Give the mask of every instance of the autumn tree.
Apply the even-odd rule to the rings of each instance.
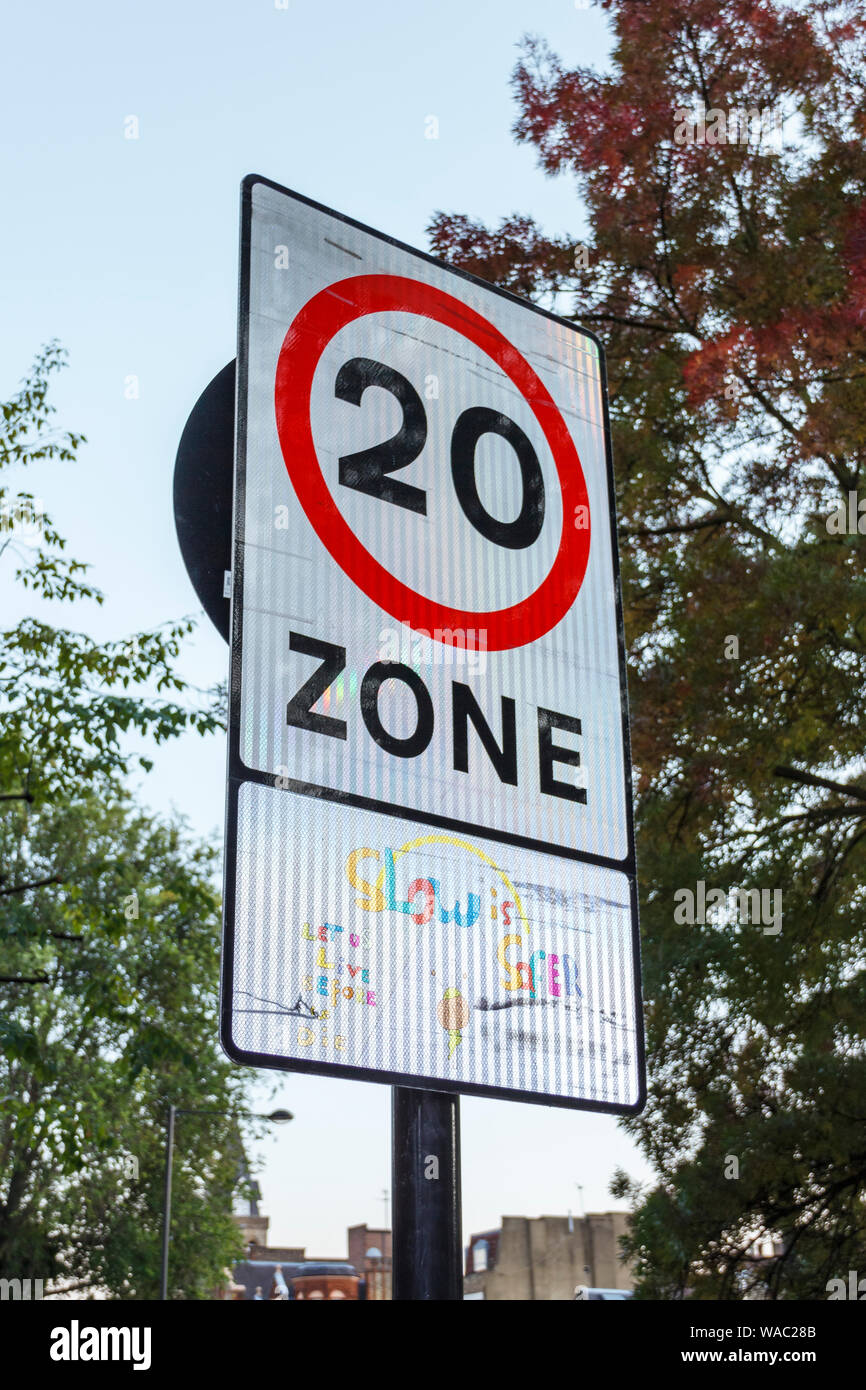
[[[866,149],[866,16],[858,3],[789,4],[735,0],[606,0],[614,44],[609,72],[566,67],[538,38],[526,40],[514,77],[517,139],[532,145],[549,176],[577,177],[589,231],[573,238],[547,236],[530,218],[514,214],[492,229],[455,214],[437,214],[430,231],[433,250],[458,265],[567,315],[598,332],[607,352],[630,676],[650,1080],[648,1108],[629,1125],[660,1176],[654,1189],[639,1194],[621,1177],[616,1190],[636,1202],[631,1244],[644,1296],[824,1298],[828,1280],[866,1265],[866,973],[863,968],[866,855],[866,581]],[[707,923],[683,921],[675,894],[710,886],[782,891],[781,931],[724,911]],[[776,1242],[773,1258],[760,1257],[760,1240]]]

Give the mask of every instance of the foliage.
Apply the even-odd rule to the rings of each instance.
[[[459,265],[557,308],[603,335],[609,372],[630,675],[651,1086],[648,1107],[630,1126],[660,1175],[657,1187],[640,1195],[620,1176],[616,1190],[636,1202],[631,1242],[645,1297],[826,1297],[826,1280],[866,1266],[866,976],[863,969],[866,794],[862,770],[866,721],[866,537],[827,526],[829,514],[864,484],[866,452],[866,18],[859,4],[716,0],[608,0],[614,43],[610,73],[568,68],[537,39],[528,39],[514,77],[518,138],[534,146],[548,174],[577,176],[588,212],[587,256],[515,215],[493,231],[461,215],[438,214],[431,227],[432,249]],[[782,889],[783,925],[779,936],[731,919],[689,927],[674,920],[674,893],[704,880],[708,887]],[[718,125],[682,124],[702,101],[705,110],[770,112],[745,141],[717,143]],[[776,1239],[781,1256],[756,1259],[754,1240]],[[730,1155],[739,1158],[739,1178],[725,1176]]]
[[[183,641],[195,624],[189,619],[102,645],[80,632],[59,628],[30,616],[0,634],[0,801],[22,799],[33,805],[81,793],[81,789],[126,770],[131,761],[120,740],[123,733],[138,732],[160,743],[191,727],[205,734],[221,726],[218,712],[212,705],[186,706],[173,699],[188,688],[172,668]],[[87,565],[66,555],[66,542],[46,513],[40,517],[34,495],[0,480],[0,563],[4,584],[9,576],[41,599],[67,603],[103,602],[103,595],[87,578]],[[73,463],[84,436],[50,429],[54,408],[48,398],[50,378],[63,364],[64,354],[56,344],[49,344],[39,355],[17,394],[3,406],[0,427],[0,479],[36,464]],[[35,518],[35,544],[19,519]],[[138,761],[148,770],[151,761],[141,756]]]
[[[206,733],[220,726],[219,691],[195,705],[180,703],[190,692],[173,668],[190,619],[105,644],[42,618],[27,617],[0,632],[0,1044],[0,1275],[51,1280],[71,1289],[100,1289],[118,1297],[157,1297],[167,1106],[217,1114],[178,1114],[170,1271],[172,1292],[179,1297],[210,1297],[240,1245],[230,1211],[239,1173],[246,1170],[237,1117],[246,1082],[221,1055],[216,1041],[219,917],[214,851],[191,840],[180,823],[164,824],[133,809],[122,782],[131,762],[122,735],[135,732],[159,743],[191,728]],[[38,517],[35,497],[8,482],[30,465],[71,464],[84,437],[52,430],[48,388],[65,355],[54,343],[42,350],[18,394],[2,406],[0,429],[0,575],[30,591],[47,614],[57,602],[82,608],[104,601],[48,516]]]
[[[163,824],[134,811],[127,800],[88,800],[37,810],[15,804],[0,812],[0,851],[13,885],[0,900],[0,968],[10,1023],[29,1044],[6,1052],[0,1086],[5,1101],[0,1112],[0,1272],[3,1276],[60,1280],[64,1287],[102,1288],[124,1298],[157,1298],[167,1106],[221,1113],[177,1116],[170,1271],[174,1297],[210,1297],[241,1244],[231,1217],[232,1197],[243,1162],[237,1114],[242,1107],[242,1074],[221,1056],[215,1037],[218,996],[219,899],[213,885],[215,851],[191,841],[180,824]],[[44,885],[19,891],[24,882]]]

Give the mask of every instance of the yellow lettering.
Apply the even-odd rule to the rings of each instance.
[[[303,1047],[308,1047],[314,1042],[315,1036],[312,1030],[303,1026],[298,1033],[298,1044]]]
[[[346,868],[347,876],[351,884],[364,895],[356,900],[357,905],[365,910],[379,912],[385,910],[385,899],[383,890],[359,876],[357,868],[358,860],[367,857],[372,857],[378,862],[380,858],[379,852],[366,847],[353,850],[348,856]]]
[[[506,951],[511,946],[520,946],[522,939],[520,935],[508,934],[503,939],[497,951],[497,958],[504,969],[508,974],[508,979],[502,981],[503,987],[507,990],[511,991],[519,989],[521,985],[520,971],[507,960]]]

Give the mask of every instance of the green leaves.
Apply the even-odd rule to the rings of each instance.
[[[214,709],[184,705],[166,696],[188,690],[172,669],[183,638],[193,630],[191,619],[119,642],[98,644],[84,634],[54,627],[34,619],[24,619],[13,629],[0,633],[0,706],[4,717],[0,740],[0,786],[38,803],[74,793],[82,786],[125,772],[130,758],[121,745],[121,735],[134,731],[161,743],[190,728],[206,734],[223,726]]]
[[[29,375],[24,378],[20,389],[12,399],[1,406],[3,423],[0,433],[0,470],[12,464],[27,466],[35,462],[50,460],[71,461],[86,437],[74,432],[46,432],[56,409],[48,399],[50,377],[65,365],[68,355],[55,339],[43,347],[37,355]]]
[[[112,642],[97,642],[83,631],[39,617],[27,617],[0,632],[0,1059],[0,1276],[50,1278],[60,1275],[122,1298],[157,1296],[166,1106],[218,1111],[205,1120],[178,1121],[172,1287],[177,1297],[209,1297],[241,1247],[230,1209],[243,1154],[236,1119],[247,1078],[222,1058],[217,1039],[219,903],[214,884],[215,850],[190,840],[182,824],[165,824],[135,812],[123,787],[129,734],[160,744],[191,728],[206,734],[224,726],[223,693],[194,691],[176,674],[175,663],[194,623],[186,618]],[[74,463],[82,435],[52,431],[48,387],[65,354],[49,343],[0,421],[0,583],[16,582],[44,602],[76,605],[77,625],[86,624],[86,605],[103,599],[46,514],[33,530],[34,496],[5,486],[5,469]],[[143,752],[136,760],[145,770],[153,764]]]
[[[0,1180],[0,1273],[13,1275],[34,1249],[52,1249],[51,1262],[35,1275],[83,1279],[120,1297],[155,1297],[158,1279],[166,1105],[228,1113],[178,1118],[175,1212],[178,1228],[191,1221],[203,1240],[181,1242],[171,1265],[177,1297],[208,1296],[239,1248],[230,1210],[242,1153],[234,1114],[243,1109],[247,1074],[227,1063],[217,1044],[219,901],[213,882],[217,851],[189,839],[180,824],[163,824],[137,812],[120,793],[111,804],[95,798],[38,810],[0,806],[0,863],[14,866],[14,883],[56,882],[0,899],[0,977],[32,974],[37,963],[51,979],[50,986],[3,988],[1,1093],[16,1100],[0,1109],[0,1150],[7,1155]],[[139,1179],[124,1177],[124,1156],[137,1159]],[[136,916],[126,912],[134,893]]]
[[[195,623],[189,618],[112,642],[98,643],[82,632],[29,617],[0,632],[0,798],[18,797],[32,805],[81,794],[81,789],[125,773],[131,761],[122,737],[133,732],[161,743],[191,728],[205,734],[224,726],[212,692],[195,692],[177,675],[174,664]],[[54,408],[47,397],[51,376],[64,364],[65,354],[54,342],[43,349],[18,394],[4,405],[0,437],[0,515],[6,519],[0,533],[0,580],[11,578],[44,600],[65,604],[102,603],[103,595],[86,578],[88,566],[63,554],[66,544],[46,515],[38,516],[36,545],[30,524],[23,539],[17,517],[33,518],[33,494],[8,490],[2,482],[3,470],[47,462],[71,464],[84,437],[80,434],[51,432],[48,427]],[[139,765],[148,768],[150,760],[139,756]],[[178,698],[193,695],[192,704]]]

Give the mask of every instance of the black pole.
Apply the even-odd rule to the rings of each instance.
[[[168,1258],[171,1210],[172,1172],[175,1116],[176,1110],[174,1105],[169,1105],[168,1112],[165,1170],[161,1265],[160,1298],[163,1302],[168,1299]]]
[[[405,1087],[392,1088],[393,1292],[394,1301],[463,1300],[459,1119],[459,1099],[456,1095]]]

